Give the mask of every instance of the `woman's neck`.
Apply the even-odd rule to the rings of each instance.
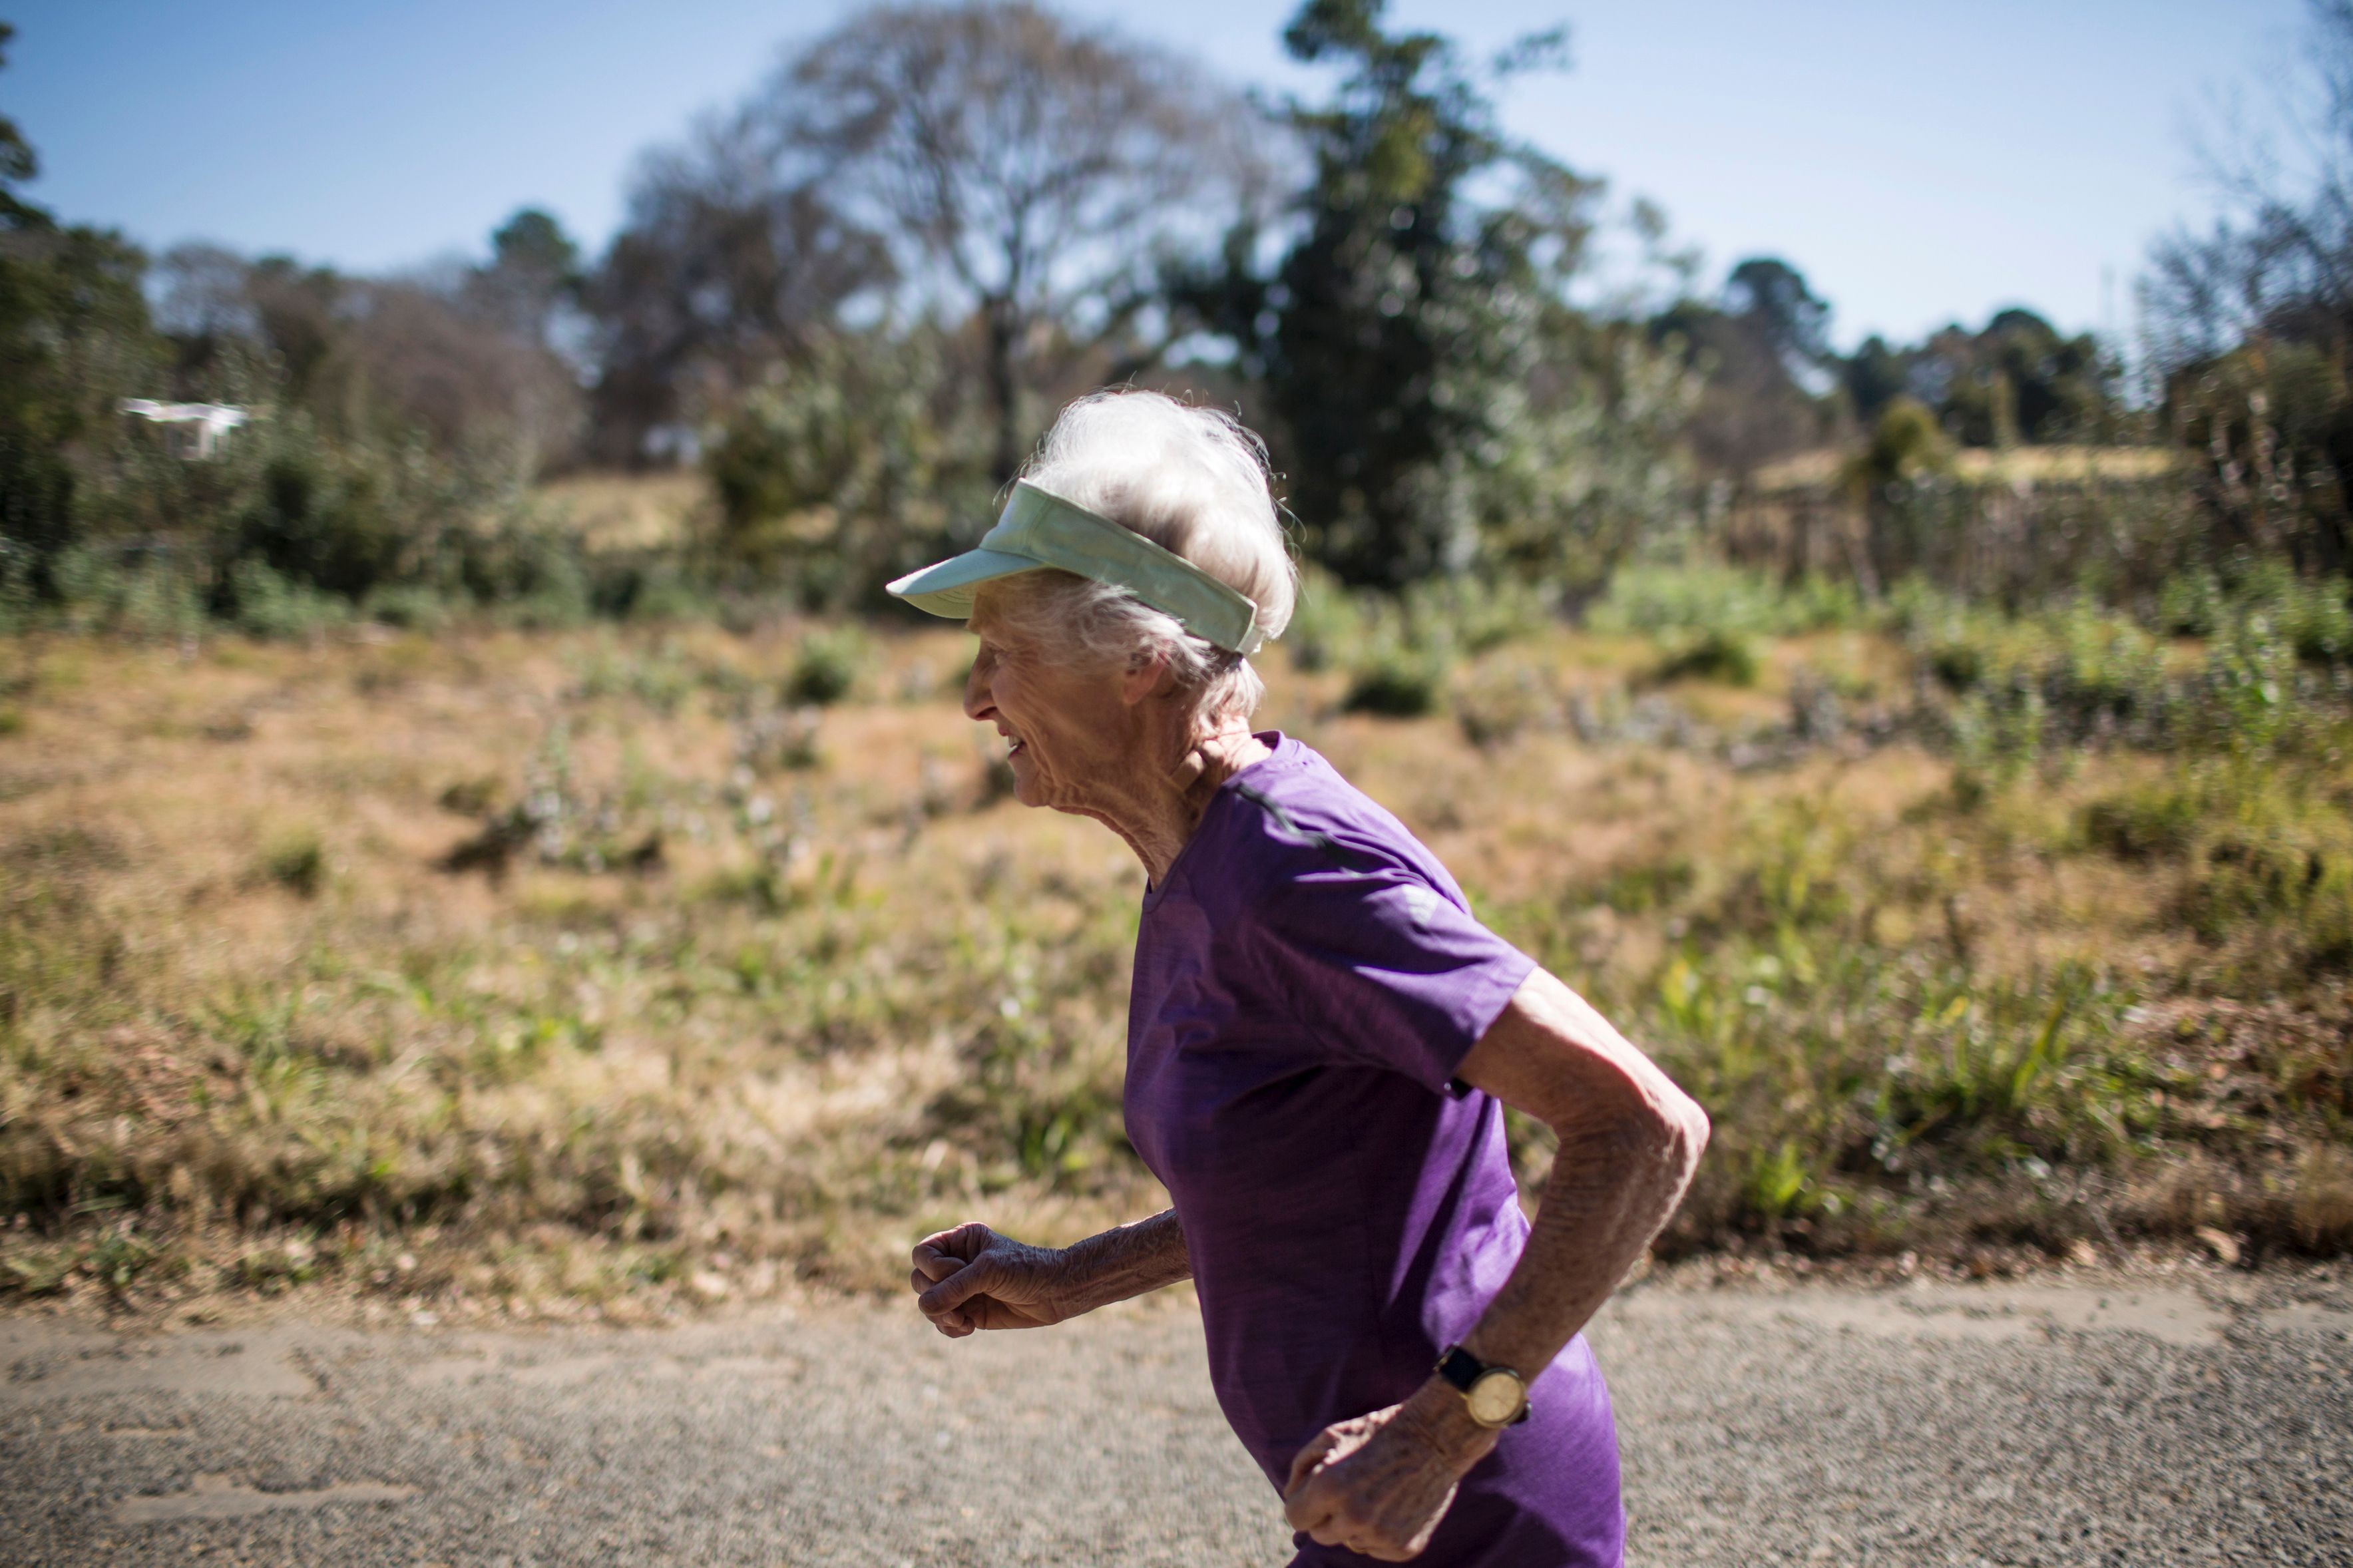
[[[1125,777],[1107,782],[1094,799],[1076,809],[1112,828],[1138,857],[1154,886],[1160,882],[1192,836],[1220,784],[1235,774],[1272,753],[1240,720],[1208,732],[1140,752],[1138,766]]]

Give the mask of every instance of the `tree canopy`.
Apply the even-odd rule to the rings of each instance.
[[[912,4],[866,10],[792,58],[749,110],[784,143],[802,149],[826,171],[826,191],[892,248],[902,277],[924,281],[976,313],[984,339],[981,367],[995,424],[992,466],[999,483],[1010,479],[1035,433],[1030,391],[1124,339],[1155,300],[1154,263],[1193,231],[1212,231],[1196,200],[1229,196],[1250,175],[1246,107],[1176,58],[1017,0],[961,5]]]
[[[1294,237],[1270,270],[1260,267],[1261,229],[1250,221],[1229,235],[1220,264],[1175,279],[1173,295],[1208,326],[1230,339],[1283,434],[1292,499],[1314,554],[1348,582],[1393,586],[1466,563],[1475,545],[1477,453],[1506,434],[1539,353],[1543,318],[1583,258],[1598,184],[1501,133],[1491,94],[1510,75],[1562,63],[1560,34],[1527,38],[1480,75],[1439,34],[1385,30],[1381,0],[1308,0],[1283,34],[1293,58],[1344,72],[1328,101],[1285,103],[1280,116],[1307,149],[1314,172],[1293,205]]]

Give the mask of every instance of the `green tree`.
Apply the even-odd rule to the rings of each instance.
[[[40,215],[38,209],[24,204],[14,188],[33,179],[37,174],[37,157],[14,121],[5,115],[0,115],[0,224],[13,227]],[[5,68],[7,47],[16,32],[12,24],[0,21],[0,68]]]
[[[1748,326],[1795,380],[1803,380],[1831,357],[1827,336],[1831,307],[1814,294],[1801,272],[1778,258],[1762,257],[1747,258],[1733,268],[1725,289],[1726,311]]]
[[[112,231],[58,225],[48,212],[18,197],[14,187],[37,172],[34,153],[14,122],[0,119],[0,587],[21,583],[46,595],[54,590],[50,567],[79,533],[74,454],[79,448],[116,438],[116,399],[144,390],[161,359],[142,289],[145,256]],[[0,50],[14,34],[0,23]]]
[[[1240,366],[1258,383],[1281,435],[1293,508],[1303,521],[1309,551],[1347,583],[1392,588],[1469,563],[1477,553],[1485,481],[1525,454],[1511,441],[1557,314],[1560,286],[1582,261],[1598,184],[1502,134],[1495,121],[1493,85],[1522,71],[1560,66],[1566,54],[1559,32],[1525,38],[1477,76],[1436,33],[1385,31],[1382,0],[1307,0],[1284,31],[1286,49],[1302,63],[1339,65],[1346,72],[1327,103],[1290,102],[1281,112],[1313,156],[1313,176],[1298,202],[1299,233],[1270,273],[1256,265],[1261,234],[1247,221],[1229,235],[1219,266],[1170,275],[1168,292],[1179,308],[1237,343]]]
[[[1827,331],[1831,307],[1815,295],[1800,271],[1776,257],[1746,258],[1733,268],[1715,301],[1683,299],[1651,319],[1647,326],[1653,343],[1679,348],[1686,363],[1703,376],[1704,387],[1691,424],[1690,438],[1701,465],[1718,475],[1743,479],[1766,463],[1819,443],[1824,437],[1825,410],[1818,395],[1831,384]]]
[[[584,279],[579,247],[554,216],[539,208],[522,208],[491,235],[491,258],[489,265],[473,270],[470,291],[482,307],[523,342],[554,349],[558,314],[579,300]]]
[[[1912,354],[1893,346],[1881,334],[1872,334],[1838,368],[1839,378],[1857,420],[1867,428],[1873,425],[1888,405],[1909,391]]]
[[[2015,308],[1997,312],[1980,332],[1970,334],[1957,327],[1935,335],[1925,348],[1928,378],[1942,388],[1937,409],[1947,428],[1965,445],[1986,447],[2082,439],[2095,434],[2115,405],[2115,371],[2092,334],[2065,337],[2037,313]]]
[[[2092,334],[2064,335],[2034,311],[2012,307],[1998,312],[1976,332],[1954,323],[1915,346],[1898,349],[1876,334],[1863,342],[1852,356],[1834,365],[1857,421],[1869,429],[1897,397],[1913,396],[1929,407],[1950,436],[1965,446],[1985,447],[2102,439],[2120,420],[2119,367]]]

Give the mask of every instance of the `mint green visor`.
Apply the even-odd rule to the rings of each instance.
[[[886,591],[931,614],[955,619],[968,619],[977,584],[1023,572],[1052,567],[1125,589],[1144,604],[1162,611],[1215,645],[1247,658],[1264,641],[1250,598],[1135,532],[1024,481],[1018,481],[999,518],[976,548],[890,583]]]

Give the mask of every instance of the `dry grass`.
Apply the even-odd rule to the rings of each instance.
[[[687,469],[643,474],[587,473],[562,478],[540,486],[533,494],[539,504],[564,521],[590,548],[602,551],[674,548],[685,542],[700,511],[712,504],[708,482],[699,471]]]
[[[45,1246],[119,1208],[163,1227],[196,1275],[296,1241],[348,1272],[402,1255],[467,1259],[476,1291],[612,1293],[744,1261],[755,1289],[777,1270],[866,1283],[882,1276],[910,1230],[997,1190],[1033,1224],[1068,1232],[1126,1203],[1137,1179],[1090,1128],[1023,1163],[996,1100],[1053,1101],[1062,1075],[1094,1082],[1118,1049],[1107,965],[1123,935],[1125,868],[1081,824],[974,807],[986,789],[984,762],[943,689],[958,659],[953,634],[885,646],[865,678],[874,697],[815,718],[817,766],[781,771],[755,747],[798,660],[798,639],[693,634],[619,641],[593,634],[292,648],[216,642],[196,654],[86,643],[13,647],[28,716],[0,763],[0,844],[5,844],[7,1053],[0,1090],[0,1178],[16,1220],[9,1260],[38,1283]],[[975,1059],[1034,1026],[1055,1036],[972,1099]],[[521,808],[533,821],[507,852],[445,868]]]
[[[1955,455],[1955,470],[1966,479],[2031,486],[2046,482],[2080,483],[2155,480],[2180,470],[2185,461],[2179,450],[2167,447],[2099,447],[2075,444],[2006,448],[1966,448]],[[1822,449],[1796,455],[1758,469],[1755,483],[1764,491],[1815,489],[1833,484],[1851,455],[1843,449]]]
[[[1120,1137],[1117,1100],[1137,868],[1100,828],[1011,805],[953,697],[967,647],[954,630],[863,638],[857,688],[822,712],[790,700],[844,634],[787,626],[741,637],[708,627],[177,648],[67,638],[0,644],[13,731],[0,738],[0,1291],[75,1291],[133,1303],[332,1280],[399,1302],[644,1311],[694,1299],[891,1283],[910,1237],[974,1212],[1050,1241],[1163,1201]],[[1303,735],[1431,843],[1500,928],[1610,1006],[1708,1100],[1721,1130],[1710,1169],[1672,1244],[1864,1251],[2235,1228],[2258,1244],[2336,1249],[2353,1237],[2346,1016],[2325,963],[2286,990],[2234,991],[2271,916],[2201,937],[2177,915],[2214,851],[2124,856],[2084,837],[2092,803],[2164,782],[2174,764],[2094,752],[1977,804],[1957,800],[1950,764],[1909,742],[1832,737],[1757,756],[1733,742],[1834,679],[1856,711],[1904,690],[1906,655],[1859,632],[1772,642],[1749,684],[1650,686],[1651,644],[1554,631],[1502,647],[1456,679],[1458,716],[1397,721],[1338,714],[1345,673],[1276,673],[1270,722]],[[2328,778],[2299,810],[2343,815]],[[1542,1137],[1520,1129],[1526,1173],[1541,1169]]]

